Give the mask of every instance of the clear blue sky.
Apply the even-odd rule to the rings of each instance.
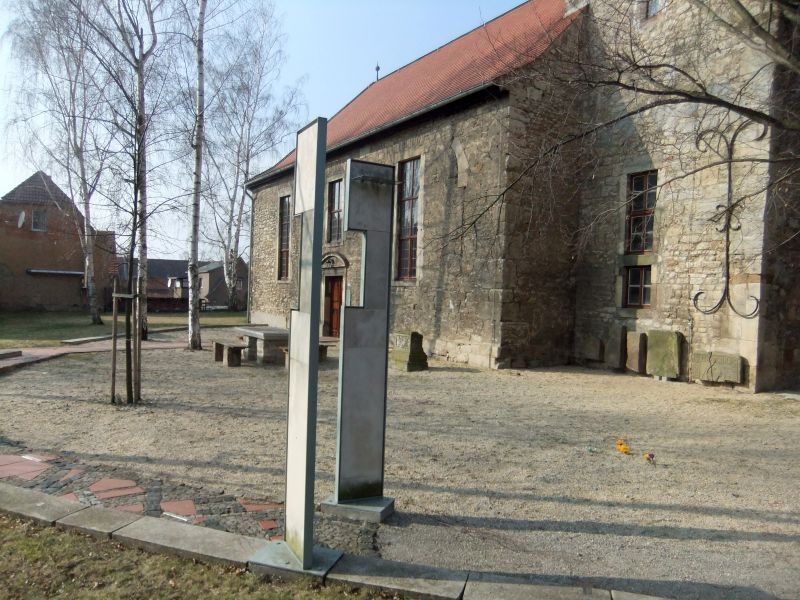
[[[374,79],[376,62],[381,66],[380,75],[385,75],[493,18],[520,4],[522,0],[407,0],[403,1],[379,0],[276,0],[277,13],[284,15],[284,30],[288,36],[287,45],[288,59],[284,73],[291,79],[304,75],[308,77],[304,87],[310,119],[316,116],[330,117]]]
[[[383,76],[468,31],[520,4],[522,0],[275,0],[276,10],[281,17],[286,40],[285,49],[288,59],[282,73],[286,84],[305,77],[303,88],[308,120],[317,116],[330,117],[371,82],[375,80],[375,64],[380,64]],[[13,139],[0,134],[0,195],[4,194],[36,170],[36,166],[25,163]],[[0,126],[4,127],[8,117],[9,101],[18,75],[10,62],[7,41],[0,44]],[[182,257],[187,246],[184,236],[179,234],[174,240],[161,240],[152,247],[154,257]],[[10,17],[6,3],[0,0],[0,31],[5,31]]]

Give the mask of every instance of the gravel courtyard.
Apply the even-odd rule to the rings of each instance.
[[[800,598],[800,395],[753,395],[724,388],[657,382],[651,379],[576,368],[517,371],[481,371],[433,361],[429,372],[417,373],[390,372],[386,456],[386,493],[395,497],[398,513],[378,529],[378,545],[383,558],[502,573],[523,573],[545,583],[585,583],[677,598]],[[144,405],[135,409],[108,404],[109,354],[69,355],[0,377],[0,434],[42,450],[70,450],[86,462],[131,467],[148,476],[163,476],[189,484],[222,488],[231,493],[282,499],[287,388],[284,368],[247,365],[233,370],[214,363],[210,351],[157,350],[144,353]],[[317,469],[317,500],[332,493],[335,451],[337,361],[335,355],[323,363],[320,381]],[[631,445],[631,455],[617,453],[614,442],[621,436]],[[647,451],[655,454],[654,465],[642,458]]]

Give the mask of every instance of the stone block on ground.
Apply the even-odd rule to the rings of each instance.
[[[600,362],[604,360],[604,344],[600,339],[594,336],[587,336],[581,338],[579,342],[577,352],[579,360]]]
[[[225,350],[225,358],[224,362],[225,366],[230,367],[240,367],[242,360],[242,348],[235,346],[227,346]]]
[[[335,497],[331,497],[321,503],[320,508],[321,512],[356,521],[365,521],[375,523],[381,523],[394,513],[394,499],[390,497],[366,498],[367,499],[343,502],[337,502]]]
[[[654,596],[628,592],[615,590],[611,590],[611,600],[664,600],[660,597]]]
[[[423,338],[422,334],[415,332],[407,332],[390,334],[390,338],[393,342],[393,346],[389,354],[389,364],[394,368],[411,372],[415,371],[428,370],[428,365],[427,356],[422,347]]]
[[[679,332],[651,330],[647,335],[647,374],[662,377],[676,379],[680,373],[680,336]]]
[[[626,365],[627,335],[627,328],[623,326],[612,325],[609,330],[605,347],[605,353],[604,358],[606,367],[613,369],[624,369]]]
[[[639,332],[627,332],[626,337],[626,361],[625,365],[627,369],[639,373],[645,373],[646,367],[646,360],[648,349],[648,342],[646,334]]]
[[[56,526],[60,528],[75,529],[94,536],[110,538],[112,533],[124,527],[141,518],[140,516],[130,512],[124,512],[96,506],[92,506],[67,516],[57,521]]]
[[[328,580],[352,584],[356,586],[410,595],[416,597],[454,600],[460,598],[467,580],[467,573],[415,564],[384,560],[373,557],[345,555],[333,568],[328,575]]]
[[[704,352],[693,352],[691,356],[691,375],[693,379],[708,382],[717,382],[742,383],[743,362],[741,356],[734,354],[730,354],[718,352]]]
[[[67,516],[85,509],[81,504],[33,490],[24,489],[16,486],[0,483],[0,512],[36,521],[43,524],[52,525],[57,521]]]
[[[254,554],[267,545],[267,541],[203,527],[199,527],[153,517],[143,517],[111,534],[112,538],[122,543],[157,552],[163,551],[200,560],[206,562],[218,562],[243,567]]]
[[[263,364],[282,364],[284,361],[284,353],[282,349],[289,341],[282,341],[279,343],[272,340],[265,340],[260,342],[258,356],[258,360]]]
[[[576,587],[545,585],[538,584],[523,576],[498,575],[487,573],[470,573],[469,579],[464,590],[463,600],[607,600],[611,600],[611,591],[593,588],[589,586],[583,587]]]
[[[22,351],[18,350],[0,350],[0,360],[10,358],[20,357],[22,355]]]

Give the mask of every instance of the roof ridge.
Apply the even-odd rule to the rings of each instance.
[[[578,16],[578,12],[569,15],[565,13],[565,0],[527,0],[422,55],[364,87],[328,119],[328,134],[326,152],[348,145],[482,89],[516,69],[534,62],[552,45]],[[246,182],[247,186],[255,186],[262,180],[289,168],[294,162],[295,149],[291,149],[278,161]]]
[[[354,96],[328,119],[330,121],[361,97],[367,91],[372,87],[388,79],[397,73],[411,67],[420,61],[480,29],[485,28],[489,24],[503,17],[527,4],[535,2],[537,0],[524,0],[524,1],[501,14],[446,42],[434,49],[393,70],[377,80],[368,84],[364,87]],[[291,151],[286,155],[291,154]]]
[[[372,82],[365,88],[354,98],[349,102],[353,101],[371,86],[390,77],[394,74],[415,64],[416,63],[467,36],[481,29],[485,29],[487,26],[495,21],[507,16],[510,13],[519,9],[524,5],[537,2],[539,0],[524,0],[524,1],[489,20],[484,22],[479,25],[439,46],[436,48],[397,68],[375,82]]]

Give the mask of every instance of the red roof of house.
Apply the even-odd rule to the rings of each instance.
[[[565,0],[530,0],[371,84],[329,120],[327,146],[328,150],[348,143],[483,87],[515,69],[530,63],[542,54],[576,17],[578,12],[565,17]],[[294,163],[294,150],[283,159],[262,175],[281,170]]]

